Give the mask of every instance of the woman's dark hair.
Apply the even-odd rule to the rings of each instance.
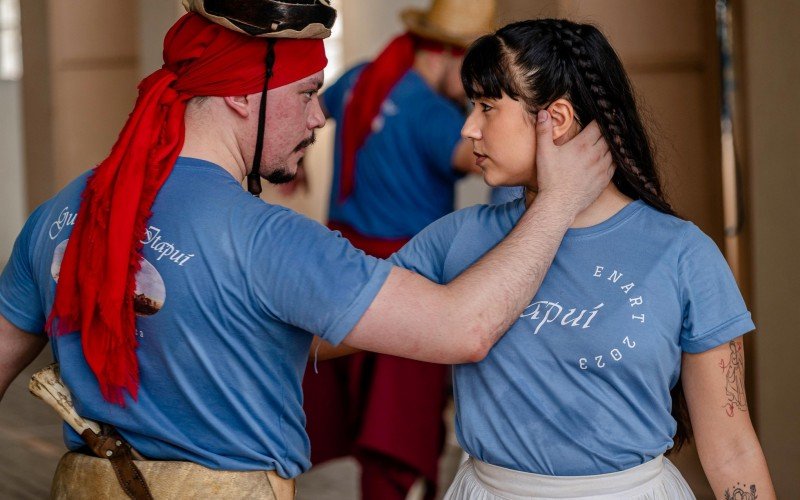
[[[466,53],[461,72],[462,82],[469,99],[500,99],[504,94],[523,103],[532,115],[561,97],[569,100],[574,109],[578,123],[583,126],[596,120],[609,147],[617,168],[612,180],[619,190],[632,199],[640,199],[661,212],[676,215],[664,196],[647,133],[641,121],[630,81],[617,55],[603,34],[595,26],[556,19],[538,19],[509,24],[495,33],[481,37],[473,43]],[[673,403],[672,413],[678,424],[672,452],[677,450],[691,438],[692,432],[687,407],[680,379],[671,392]]]

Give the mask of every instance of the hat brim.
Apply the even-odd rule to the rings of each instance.
[[[448,33],[429,25],[425,21],[426,12],[418,9],[407,9],[401,12],[400,17],[407,30],[412,33],[426,39],[458,46],[464,48],[468,47],[472,42],[481,36],[490,32],[491,30],[484,31],[472,34],[462,35],[456,35]]]
[[[194,2],[191,0],[183,0],[183,7],[189,12],[194,11],[209,20],[231,30],[245,35],[263,38],[309,39],[324,39],[330,37],[331,33],[330,29],[320,23],[311,23],[306,26],[300,31],[292,29],[287,29],[265,33],[254,36],[224,17],[214,15],[207,12],[202,2]]]

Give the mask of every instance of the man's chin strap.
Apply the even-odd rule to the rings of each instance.
[[[251,171],[248,175],[248,191],[253,195],[258,197],[262,191],[260,171],[260,165],[263,151],[267,97],[267,90],[269,81],[272,75],[275,58],[274,46],[275,40],[271,38],[267,40],[267,52],[265,61],[266,71],[260,104],[257,134],[257,139]]]

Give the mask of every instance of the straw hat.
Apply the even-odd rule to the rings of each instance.
[[[487,33],[494,31],[494,20],[496,8],[495,0],[434,0],[431,6],[427,11],[419,9],[407,9],[401,12],[401,19],[408,31],[424,38],[445,43],[466,47],[477,38]]]

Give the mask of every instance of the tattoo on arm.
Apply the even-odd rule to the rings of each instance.
[[[721,359],[719,365],[725,376],[726,381],[725,392],[728,400],[723,407],[729,417],[733,417],[737,408],[741,411],[747,411],[748,409],[746,398],[744,376],[744,359],[742,342],[732,341],[729,343],[730,353],[730,357],[727,363],[724,359]],[[737,499],[750,497],[730,497]]]
[[[755,500],[758,498],[756,490],[756,485],[752,483],[749,487],[749,490],[745,490],[746,485],[742,485],[737,483],[732,492],[730,488],[726,489],[724,495],[724,500]]]

